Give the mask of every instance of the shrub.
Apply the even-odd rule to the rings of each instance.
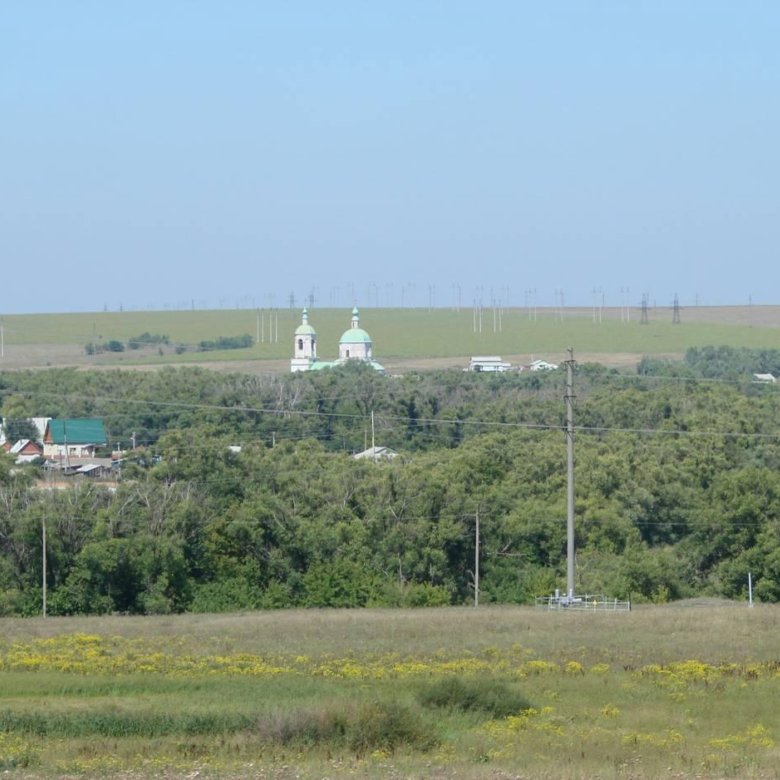
[[[169,337],[164,334],[152,334],[148,332],[144,332],[128,341],[128,347],[132,350],[136,350],[144,346],[162,344],[169,344]]]
[[[524,696],[507,684],[495,680],[482,678],[466,679],[455,677],[448,677],[437,681],[425,687],[419,694],[419,701],[425,706],[464,711],[481,711],[498,718],[514,715],[530,708],[531,705]]]
[[[239,336],[234,336],[228,337],[222,336],[213,341],[206,340],[199,342],[198,349],[201,351],[224,350],[231,349],[239,349],[251,347],[253,343],[253,338],[248,334],[244,334]]]
[[[349,747],[359,756],[374,750],[392,751],[400,747],[422,750],[430,749],[438,742],[431,727],[423,722],[419,715],[412,709],[396,702],[376,702],[365,707],[358,713],[358,717],[349,730]]]
[[[314,563],[303,577],[305,595],[304,606],[314,607],[354,608],[366,606],[375,594],[377,585],[373,573],[355,562],[339,558],[332,561]]]
[[[20,608],[22,601],[22,593],[16,589],[8,589],[6,590],[0,590],[0,617],[5,617],[19,614]]]
[[[343,747],[348,726],[349,716],[345,713],[332,710],[300,710],[291,712],[277,713],[258,723],[259,737],[265,742],[286,745],[290,744],[312,746],[327,743],[334,747]]]
[[[260,594],[244,577],[235,577],[203,584],[197,587],[192,601],[189,607],[190,611],[197,613],[237,611],[256,608],[260,599]]]
[[[417,750],[427,750],[436,745],[438,739],[432,726],[424,721],[415,710],[396,702],[374,702],[357,708],[348,706],[338,709],[330,707],[319,710],[308,710],[278,713],[258,723],[259,737],[266,742],[299,746],[326,746],[333,750],[350,750],[359,756],[377,750],[390,752],[402,747]]]
[[[441,585],[435,585],[425,582],[421,583],[409,582],[400,583],[396,580],[384,581],[373,601],[369,602],[369,606],[408,607],[425,607],[446,606],[452,604],[452,597],[448,587]]]

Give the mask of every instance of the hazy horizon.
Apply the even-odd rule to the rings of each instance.
[[[5,7],[0,62],[0,135],[4,156],[0,190],[0,254],[5,275],[0,313],[255,307],[321,306],[491,306],[639,306],[644,294],[651,305],[763,305],[778,302],[780,111],[778,102],[780,5],[757,0],[623,3],[613,0],[535,4],[504,0],[478,5],[472,2],[318,3],[308,0],[280,5],[246,2],[40,2]]]

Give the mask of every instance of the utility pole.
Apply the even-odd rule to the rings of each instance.
[[[375,440],[375,430],[374,415],[374,411],[372,408],[371,413],[371,442],[372,454],[374,462],[376,462],[377,458]]]
[[[621,305],[621,322],[630,322],[630,303],[629,301],[630,287],[621,287],[620,290],[622,298]]]
[[[479,504],[477,504],[475,515],[475,553],[474,576],[474,606],[476,609],[479,605],[479,581],[480,573],[479,569],[480,553],[480,527]]]
[[[66,466],[69,470],[70,466],[69,451],[67,437],[67,427],[65,423],[63,425],[63,435],[65,454],[65,460]]]
[[[42,617],[46,618],[47,614],[47,562],[46,564],[47,552],[46,525],[46,517],[44,513],[42,524]]]
[[[574,400],[573,377],[575,363],[572,347],[567,348],[568,357],[566,361],[566,393],[565,397],[566,409],[567,476],[567,597],[570,601],[574,596],[575,564],[574,508],[574,427],[573,404]]]

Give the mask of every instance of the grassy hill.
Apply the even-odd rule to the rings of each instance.
[[[595,315],[591,309],[539,310],[513,309],[495,310],[484,307],[480,316],[472,309],[362,309],[361,324],[371,334],[377,359],[395,370],[425,360],[442,361],[446,365],[465,365],[472,354],[497,354],[518,363],[537,357],[562,360],[567,346],[572,346],[580,360],[595,360],[616,365],[630,365],[643,355],[681,356],[690,346],[722,345],[764,348],[780,346],[780,307],[699,307],[682,312],[682,323],[674,324],[669,309],[650,309],[647,324],[641,324],[639,311],[632,310],[629,321],[623,321],[625,312],[619,308],[605,309]],[[97,313],[14,315],[3,317],[3,351],[0,366],[13,369],[46,365],[150,365],[178,363],[252,362],[271,370],[286,370],[291,353],[294,330],[301,321],[298,310],[236,310],[101,312]],[[341,309],[314,309],[309,316],[318,333],[318,352],[325,359],[337,356],[339,336],[349,325],[349,311]],[[86,355],[86,344],[106,345],[111,339],[125,343],[143,333],[168,335],[171,344],[130,351]],[[249,334],[256,343],[248,349],[197,352],[199,341]]]

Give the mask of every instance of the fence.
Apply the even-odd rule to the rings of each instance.
[[[549,596],[536,598],[536,608],[551,611],[562,610],[584,612],[609,611],[630,611],[631,607],[630,601],[598,595],[571,596],[557,594]]]

